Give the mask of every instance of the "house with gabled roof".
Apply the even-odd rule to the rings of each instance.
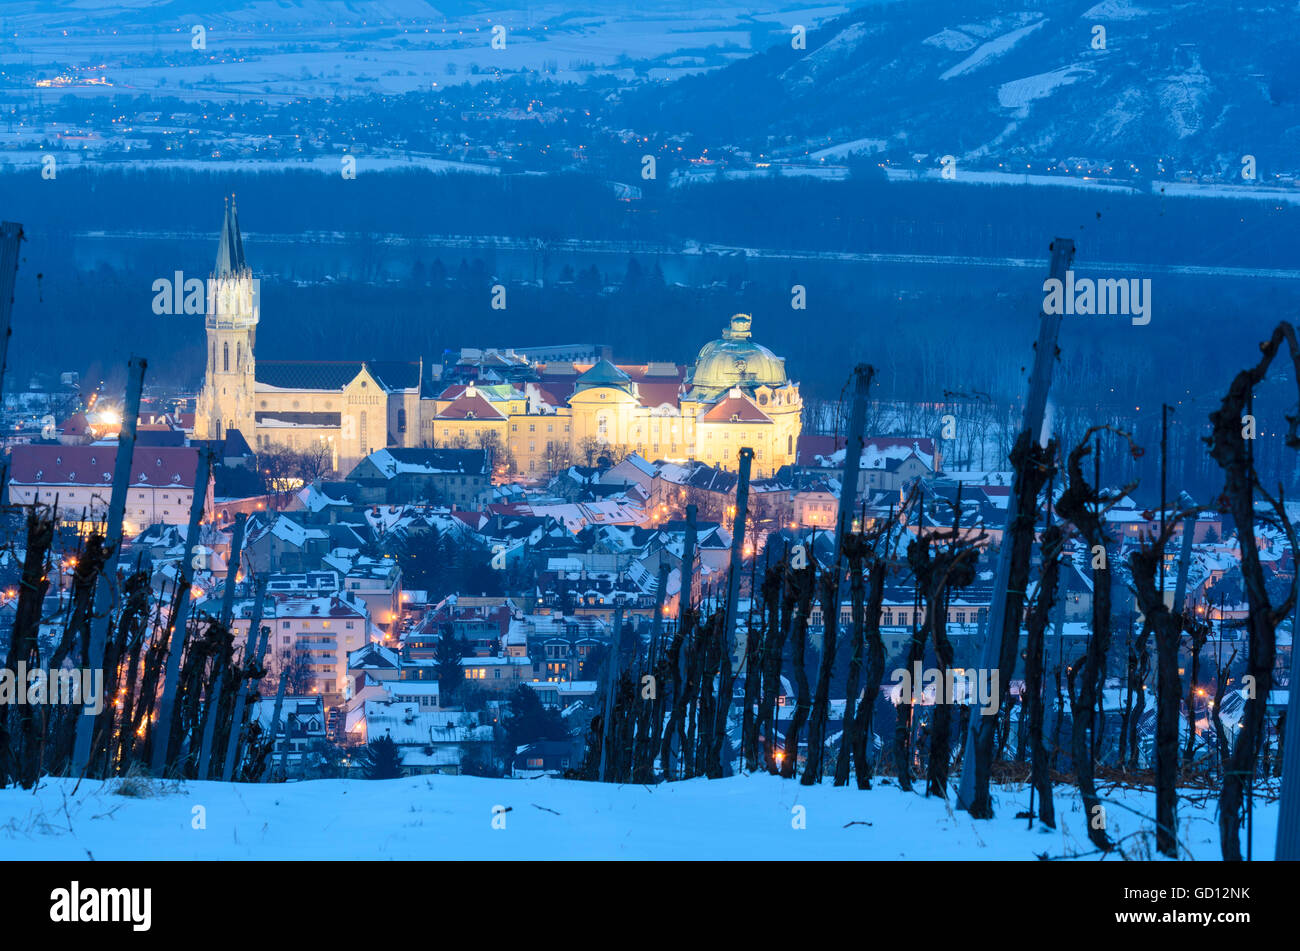
[[[360,711],[362,716],[353,718],[348,731],[348,740],[352,743],[368,743],[385,736],[396,743],[405,775],[432,773],[458,774],[463,757],[475,750],[481,755],[488,752],[495,737],[493,724],[484,722],[481,714],[462,710],[424,710],[418,702],[376,699],[366,701]]]
[[[391,448],[376,450],[358,463],[347,476],[347,481],[357,487],[359,499],[364,502],[395,504],[420,500],[449,504],[460,509],[476,509],[483,503],[490,485],[492,465],[491,452],[484,448],[468,449]]]

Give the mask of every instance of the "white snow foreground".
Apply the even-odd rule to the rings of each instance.
[[[1057,787],[1057,831],[1013,817],[1028,806],[1028,789],[1005,787],[996,793],[996,819],[977,822],[941,801],[877,782],[872,790],[803,785],[762,774],[710,781],[703,779],[653,786],[620,786],[553,779],[519,780],[429,776],[384,781],[332,780],[263,785],[206,782],[133,784],[134,796],[115,793],[120,781],[76,783],[66,779],[44,779],[34,794],[13,788],[0,791],[0,857],[11,860],[250,859],[477,859],[500,860],[615,859],[1023,859],[1097,856],[1086,836],[1085,818],[1074,787]],[[1129,790],[1107,794],[1107,830],[1121,845],[1112,858],[1147,858],[1153,853],[1154,794]],[[1179,838],[1194,859],[1219,859],[1215,800],[1199,804],[1179,801]],[[1278,810],[1258,797],[1254,816],[1255,858],[1272,858]]]

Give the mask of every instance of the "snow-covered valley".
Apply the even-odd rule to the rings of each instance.
[[[432,775],[385,781],[329,780],[288,784],[155,783],[144,786],[145,796],[120,795],[115,782],[44,779],[34,793],[13,788],[0,791],[0,856],[11,860],[484,859],[507,860],[598,859],[875,859],[1033,860],[1039,857],[1099,859],[1086,835],[1085,818],[1074,787],[1056,787],[1057,830],[1014,818],[1028,807],[1028,788],[1004,786],[996,794],[997,818],[978,822],[940,800],[901,791],[887,777],[868,791],[833,787],[829,780],[811,788],[762,774],[636,787],[551,779],[515,780]],[[1154,799],[1150,792],[1103,787],[1107,829],[1119,846],[1106,860],[1151,858]],[[1188,859],[1213,860],[1220,858],[1215,797],[1184,790],[1179,803],[1179,838]],[[1278,811],[1261,789],[1254,808],[1254,858],[1272,858]]]

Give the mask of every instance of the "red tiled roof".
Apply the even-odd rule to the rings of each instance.
[[[540,399],[547,404],[553,406],[561,406],[565,401],[549,390],[539,385],[536,389],[537,394]]]
[[[87,434],[89,428],[88,421],[84,413],[77,412],[65,419],[59,429],[66,435],[74,435],[78,436]]]
[[[85,485],[110,486],[116,462],[117,446],[18,445],[13,447],[10,466],[10,482],[26,485]],[[199,460],[198,450],[191,447],[154,447],[137,445],[133,454],[131,485],[141,486],[193,488]]]
[[[647,407],[656,407],[666,403],[673,406],[678,405],[679,382],[674,380],[669,382],[637,382],[637,388],[640,404]]]
[[[816,456],[829,456],[838,450],[844,448],[846,441],[846,437],[838,435],[827,435],[808,433],[801,433],[798,438],[797,443],[798,458],[802,464],[810,464]]]
[[[558,377],[543,375],[542,382],[544,389],[554,397],[552,405],[564,405],[573,393],[577,377]]]
[[[740,422],[771,423],[772,421],[753,401],[743,396],[729,397],[719,402],[704,414],[702,420],[710,422],[730,422],[736,416]]]
[[[473,397],[459,396],[439,414],[437,418],[446,419],[464,419],[469,418],[471,413],[475,419],[505,419],[504,415],[497,410],[491,403],[482,396],[476,393]]]
[[[676,366],[674,374],[651,373],[651,364],[627,365],[618,364],[616,369],[627,375],[637,385],[641,395],[641,404],[645,406],[657,406],[663,403],[676,404],[680,383],[685,379],[686,367]],[[580,376],[596,365],[589,363],[572,364],[554,364],[551,368],[541,367],[539,386],[550,392],[555,406],[568,401]],[[554,366],[572,367],[572,372],[556,372]],[[657,371],[661,365],[655,365]]]
[[[672,374],[658,372],[651,374],[649,365],[639,365],[635,366],[619,365],[618,368],[628,375],[633,380],[640,383],[647,380],[657,382],[668,382],[679,383],[685,378],[686,368],[682,366],[675,366]],[[654,369],[659,370],[663,365],[656,364]]]

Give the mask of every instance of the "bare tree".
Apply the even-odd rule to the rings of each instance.
[[[1255,538],[1254,496],[1257,489],[1271,502],[1293,552],[1297,550],[1296,538],[1281,503],[1272,499],[1260,484],[1241,424],[1255,386],[1262,381],[1284,340],[1292,360],[1291,377],[1300,388],[1300,350],[1292,324],[1283,322],[1275,328],[1269,340],[1262,344],[1260,362],[1236,375],[1218,410],[1211,414],[1210,454],[1225,473],[1223,501],[1234,520],[1240,545],[1242,578],[1249,607],[1247,670],[1248,699],[1240,722],[1240,733],[1225,773],[1219,803],[1219,818],[1223,859],[1237,861],[1241,859],[1239,834],[1245,783],[1254,777],[1258,748],[1264,737],[1267,698],[1271,690],[1276,659],[1276,626],[1291,613],[1296,597],[1297,574],[1283,603],[1276,608],[1271,604]],[[1286,446],[1300,450],[1300,411],[1287,416]]]
[[[591,436],[584,436],[578,443],[578,454],[584,460],[584,464],[588,467],[593,466],[598,455],[604,447],[604,443]]]
[[[810,691],[805,661],[808,623],[816,585],[816,561],[810,557],[807,567],[788,570],[787,586],[794,596],[794,609],[791,621],[792,653],[797,692],[796,707],[784,737],[781,775],[786,778],[794,778],[797,766],[799,734],[809,714],[811,707]]]
[[[1015,472],[1017,509],[1001,544],[1010,547],[998,666],[999,709],[1006,709],[1010,698],[1010,684],[1015,668],[1031,564],[1039,495],[1043,491],[1055,452],[1055,446],[1041,447],[1036,437],[1024,430],[1017,439],[1010,457]],[[972,769],[973,794],[966,807],[973,818],[992,818],[993,808],[989,790],[994,754],[994,717],[983,715],[972,729],[976,731],[972,747],[974,762],[965,764],[965,769]]]
[[[1183,753],[1184,763],[1190,763],[1194,754],[1194,747],[1197,735],[1196,699],[1201,689],[1199,685],[1201,654],[1211,632],[1209,621],[1193,616],[1186,616],[1183,621],[1191,644],[1191,660],[1186,701],[1187,735]]]
[[[964,537],[961,528],[961,493],[959,488],[955,499],[952,529],[945,533],[924,533],[909,545],[908,559],[920,584],[926,607],[926,621],[934,646],[942,695],[936,697],[930,753],[927,771],[927,795],[946,797],[951,754],[950,741],[954,698],[949,691],[955,652],[946,632],[948,598],[951,589],[969,586],[976,578],[975,566],[979,553],[977,542],[983,538]],[[938,546],[931,556],[931,544]]]
[[[573,456],[571,448],[568,442],[551,440],[547,442],[543,458],[544,464],[548,472],[553,473],[566,469],[573,464]]]
[[[276,507],[280,508],[296,486],[297,469],[295,453],[287,447],[280,445],[272,445],[259,451],[257,457],[257,465],[268,492],[272,494]]]
[[[1045,826],[1055,828],[1054,806],[1047,747],[1044,738],[1044,664],[1045,634],[1056,600],[1064,535],[1059,525],[1053,523],[1045,530],[1042,543],[1043,567],[1036,595],[1031,604],[1026,623],[1027,637],[1025,656],[1025,693],[1027,697],[1028,734],[1031,766],[1031,785],[1037,792],[1039,799],[1038,816]]]
[[[1158,588],[1156,578],[1165,547],[1177,523],[1187,515],[1181,514],[1168,523],[1152,542],[1133,552],[1130,558],[1133,580],[1139,605],[1155,634],[1157,655],[1156,799],[1156,846],[1159,853],[1177,859],[1178,720],[1182,686],[1179,672],[1178,657],[1182,623],[1181,614],[1170,609]]]
[[[476,447],[488,452],[488,465],[491,472],[500,469],[507,474],[513,474],[517,472],[517,464],[514,456],[502,439],[498,432],[491,430],[480,430],[475,435]]]
[[[1094,435],[1103,431],[1114,432],[1126,439],[1134,452],[1140,452],[1128,436],[1107,426],[1095,426],[1086,432],[1083,439],[1070,453],[1067,464],[1069,484],[1057,503],[1057,512],[1079,529],[1090,550],[1093,580],[1092,628],[1082,671],[1072,670],[1079,684],[1078,693],[1071,692],[1072,736],[1071,755],[1085,809],[1090,838],[1099,849],[1108,850],[1113,846],[1105,831],[1105,812],[1096,791],[1093,752],[1096,727],[1096,710],[1102,695],[1111,636],[1111,575],[1104,524],[1104,512],[1128,495],[1137,485],[1131,482],[1114,494],[1088,484],[1082,473],[1082,460],[1094,451],[1091,442]]]

